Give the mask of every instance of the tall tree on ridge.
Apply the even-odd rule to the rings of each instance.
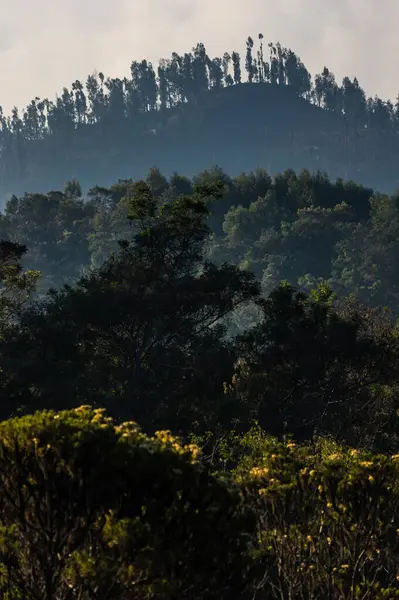
[[[248,73],[248,79],[249,83],[252,83],[254,79],[254,68],[252,52],[254,44],[252,37],[248,37],[246,44],[246,59],[245,66]]]
[[[240,83],[241,83],[241,61],[240,54],[237,52],[233,51],[232,55],[232,59],[234,76],[234,82],[236,85]]]

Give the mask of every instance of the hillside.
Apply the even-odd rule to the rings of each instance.
[[[158,70],[145,61],[131,63],[131,78],[117,79],[89,76],[85,84],[76,81],[54,101],[34,99],[24,111],[14,110],[11,116],[0,115],[1,160],[0,165],[0,197],[6,198],[13,193],[21,194],[27,190],[46,191],[50,188],[60,189],[66,181],[77,178],[86,190],[94,184],[109,185],[118,178],[142,178],[151,166],[157,165],[168,176],[175,169],[188,176],[217,164],[232,176],[258,165],[273,174],[289,165],[293,168],[325,171],[333,178],[341,176],[392,193],[399,184],[396,166],[399,149],[399,123],[397,107],[378,98],[367,98],[357,79],[345,78],[340,86],[328,69],[312,77],[297,55],[279,44],[271,45],[269,61],[264,58],[262,40],[256,54],[252,38],[248,38],[245,62],[246,74],[242,73],[240,55],[236,52],[211,59],[201,43],[183,56],[173,53],[171,59],[161,60]]]
[[[393,191],[399,184],[395,158],[399,152],[399,141],[395,132],[369,131],[365,128],[353,130],[343,115],[336,115],[300,97],[288,86],[274,86],[269,83],[255,84],[244,83],[238,86],[223,89],[216,93],[211,90],[203,106],[182,106],[164,127],[160,124],[155,135],[148,141],[145,154],[141,153],[141,159],[146,158],[144,165],[146,170],[155,164],[166,174],[178,165],[178,171],[190,176],[199,170],[218,165],[231,175],[257,167],[265,168],[272,174],[282,171],[289,165],[295,170],[306,168],[312,171],[320,170],[327,172],[330,177],[352,179],[377,188]],[[376,157],[376,143],[380,154]],[[133,168],[139,168],[136,162]]]

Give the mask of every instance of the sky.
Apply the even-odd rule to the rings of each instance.
[[[145,58],[156,63],[160,57],[169,57],[173,51],[184,53],[200,41],[205,42],[209,56],[220,56],[226,51],[236,50],[245,54],[245,38],[263,33],[266,42],[276,41],[298,53],[312,74],[319,72],[326,64],[340,82],[343,76],[357,77],[368,94],[394,100],[399,92],[399,85],[396,81],[396,64],[399,48],[397,29],[399,21],[399,0],[229,0],[109,0],[0,0],[0,103],[7,114],[13,106],[23,107],[34,97],[54,99],[56,94],[77,79],[85,80],[88,74],[101,70],[106,76],[121,77],[129,74],[130,62]]]

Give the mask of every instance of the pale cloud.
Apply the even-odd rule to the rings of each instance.
[[[35,96],[54,98],[56,93],[76,79],[83,79],[96,69],[110,76],[128,75],[131,61],[146,58],[155,62],[161,57],[169,57],[172,51],[186,52],[198,41],[204,41],[210,55],[220,55],[225,51],[237,50],[244,54],[246,37],[251,34],[255,39],[261,31],[267,41],[279,41],[297,52],[312,73],[319,72],[326,64],[341,80],[344,75],[357,76],[369,94],[395,99],[399,89],[396,84],[396,59],[399,49],[399,39],[396,32],[399,15],[399,0],[291,0],[284,2],[272,0],[122,0],[0,0],[0,102],[8,112],[13,105],[22,106]]]

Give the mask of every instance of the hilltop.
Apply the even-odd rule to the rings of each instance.
[[[263,37],[259,35],[259,46],[256,51],[251,37],[246,41],[245,74],[241,70],[241,58],[237,52],[225,53],[222,58],[210,58],[201,43],[183,56],[173,53],[171,59],[161,60],[157,69],[145,61],[131,63],[131,78],[107,78],[101,73],[97,76],[90,75],[85,84],[76,81],[53,101],[35,98],[22,112],[15,108],[8,118],[0,112],[1,161],[0,166],[0,195],[20,194],[28,190],[45,191],[51,188],[60,189],[66,181],[76,178],[87,190],[94,182],[108,186],[117,178],[141,178],[155,164],[167,175],[175,169],[188,176],[217,164],[232,176],[255,166],[265,168],[273,175],[290,165],[294,169],[324,170],[332,179],[341,176],[393,193],[399,183],[396,168],[399,145],[398,136],[399,126],[398,107],[377,98],[367,98],[358,81],[347,77],[338,85],[333,74],[327,68],[313,77],[296,54],[278,44],[269,44],[270,58],[264,56]]]

